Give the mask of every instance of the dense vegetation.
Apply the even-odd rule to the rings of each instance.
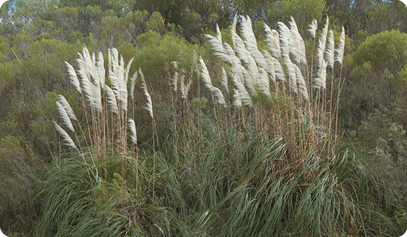
[[[407,102],[407,7],[399,1],[321,0],[292,1],[244,0],[120,0],[102,1],[10,0],[0,8],[0,227],[9,236],[360,236],[399,236],[407,230]]]

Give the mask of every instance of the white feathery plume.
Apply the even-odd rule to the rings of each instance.
[[[271,30],[274,39],[275,51],[276,52],[272,51],[273,52],[274,52],[276,57],[279,58],[281,57],[281,53],[280,38],[278,31],[277,31],[273,29],[272,32]]]
[[[144,76],[141,70],[141,68],[139,68],[139,73],[141,77],[142,81],[142,85],[141,85],[143,89],[147,99],[147,103],[145,109],[149,112],[152,119],[154,119],[153,110],[152,102],[151,97],[148,91],[147,86],[145,81]]]
[[[286,80],[286,77],[282,66],[278,60],[276,58],[272,57],[272,58],[274,65],[275,72],[276,78],[277,79],[283,82],[287,81]]]
[[[79,59],[84,60],[84,59],[81,53],[77,52],[78,56],[79,54]]]
[[[334,35],[332,29],[331,31],[330,29],[327,43],[326,54],[326,60],[328,64],[329,67],[333,68],[334,66],[334,54],[335,50]]]
[[[170,79],[173,86],[173,89],[175,93],[177,90],[178,83],[178,79],[179,75],[178,72],[175,72],[174,75],[174,77]]]
[[[249,107],[253,107],[252,100],[244,85],[244,77],[242,69],[242,67],[244,71],[244,69],[240,63],[240,59],[237,57],[233,57],[235,58],[232,70],[233,70],[232,76],[231,79],[232,81],[238,89],[240,98],[242,103]]]
[[[174,76],[173,78],[170,78],[171,83],[173,87],[173,91],[175,92],[177,91],[178,83],[178,79],[179,75],[177,71],[176,73],[175,71]],[[172,64],[173,64],[175,69],[178,69],[178,66],[177,61],[173,61]]]
[[[236,54],[244,63],[249,64],[250,64],[249,59],[250,54],[246,48],[242,39],[237,34],[233,33],[232,32],[232,37],[234,37],[235,41],[234,48],[234,52],[235,50]]]
[[[253,57],[249,54],[248,56],[249,62],[248,66],[248,70],[247,70],[250,75],[250,78],[247,78],[248,80],[251,79],[251,81],[247,83],[257,84],[259,79],[259,68],[258,68],[256,63]]]
[[[82,91],[84,91],[92,107],[96,109],[96,110],[100,112],[102,111],[101,94],[100,89],[100,85],[98,81],[95,81],[96,85],[95,85],[91,82],[90,81],[88,77],[88,73],[87,73],[84,65],[81,65],[86,62],[82,61],[77,61],[79,62],[79,66],[80,68],[78,72],[81,77],[82,83]]]
[[[69,146],[70,147],[74,148],[78,150],[78,149],[73,141],[64,129],[62,129],[54,120],[53,122],[58,133],[62,136],[63,140],[64,142],[65,140],[65,145]]]
[[[304,99],[308,101],[309,99],[307,88],[304,78],[301,72],[301,71],[298,66],[294,64],[296,75],[296,77],[298,85],[298,90],[300,94],[304,97]]]
[[[127,65],[124,83],[126,86],[128,83],[128,75],[130,71],[130,67],[134,59],[134,56],[128,63]]]
[[[271,30],[268,25],[264,23],[265,32],[266,42],[268,46],[268,47],[276,58],[280,58],[281,56],[281,52],[279,38],[279,34],[275,29]]]
[[[206,86],[209,88],[208,86],[212,86],[212,82],[207,68],[201,56],[199,60],[200,61],[202,69],[201,71],[201,75],[204,81]]]
[[[227,74],[223,66],[222,69],[222,74],[221,83],[224,88],[225,89],[227,93],[229,93],[228,82]]]
[[[345,30],[343,26],[342,27],[341,34],[340,36],[338,48],[335,50],[337,54],[336,58],[335,56],[335,61],[340,62],[338,63],[342,64],[343,60],[345,44]]]
[[[98,56],[97,69],[99,80],[102,88],[104,88],[105,84],[105,75],[104,60],[102,52],[99,52]]]
[[[250,18],[248,16],[246,21],[243,17],[241,26],[243,37],[244,43],[248,52],[249,52],[255,63],[260,67],[264,69],[269,72],[268,70],[269,70],[267,63],[262,53],[258,50],[257,43],[255,36],[252,29],[251,22]]]
[[[202,58],[199,59],[202,67],[201,74],[206,86],[212,93],[216,97],[217,101],[217,103],[222,105],[226,106],[226,103],[223,95],[221,91],[217,88],[212,85],[211,79],[207,68]]]
[[[283,54],[284,63],[287,68],[288,72],[288,75],[291,87],[293,91],[293,92],[297,93],[297,86],[296,75],[294,65],[291,61],[291,60],[288,55],[289,54]]]
[[[241,63],[240,59],[237,57],[234,51],[229,44],[225,42],[224,45],[224,47],[231,59],[232,65],[232,69],[234,73],[234,77],[237,76],[240,78],[241,83],[244,83],[243,75],[240,69]]]
[[[218,24],[216,26],[216,30],[217,34],[216,37],[220,43],[221,45],[222,43],[222,38],[220,30]]]
[[[95,86],[93,83],[89,83],[91,84],[91,89],[92,97],[93,97],[91,101],[91,105],[95,107],[98,112],[102,112],[103,109],[101,97],[101,91],[99,82],[95,82],[96,84]]]
[[[113,113],[117,114],[118,112],[118,107],[116,97],[113,91],[109,86],[105,85],[105,90],[107,98],[108,103]]]
[[[94,52],[93,51],[91,59],[92,61],[92,65],[95,66],[96,64],[96,56]]]
[[[214,51],[214,55],[218,57],[224,61],[228,63],[231,63],[231,60],[227,53],[222,44],[221,34],[219,30],[219,28],[217,28],[218,33],[216,37],[210,36],[212,35],[205,34],[205,36],[208,40],[209,43]]]
[[[120,90],[120,86],[118,77],[116,73],[113,71],[117,71],[117,70],[112,68],[112,70],[109,70],[108,76],[111,84],[112,88],[115,92],[116,93]],[[117,97],[120,97],[118,96],[120,95],[116,94]]]
[[[218,57],[225,62],[230,63],[230,59],[228,55],[223,47],[222,43],[215,37],[209,35],[205,35],[208,40],[209,43],[214,51],[214,55]]]
[[[185,89],[186,89],[185,82],[185,75],[182,75],[180,80],[180,84],[181,98],[186,99],[187,99],[187,93],[184,92],[186,92]]]
[[[216,101],[218,104],[223,105],[226,107],[226,103],[222,92],[217,88],[213,86],[211,86],[207,88],[211,89],[210,90],[214,95],[217,100]]]
[[[125,80],[125,67],[124,60],[122,55],[120,55],[120,61],[117,76],[118,74],[118,77],[121,89],[124,89],[122,88],[126,87]]]
[[[243,86],[245,82],[243,73],[242,68],[241,61],[235,54],[232,48],[226,43],[225,42],[225,47],[228,52],[231,56],[232,62],[232,78],[238,80]]]
[[[313,88],[317,88],[317,89],[321,88],[325,89],[326,87],[326,72],[327,62],[323,59],[321,67],[318,71],[317,73],[317,77],[314,78],[313,87]]]
[[[85,69],[84,71],[89,73],[91,71],[92,65],[88,65],[90,57],[89,53],[86,47],[83,47],[82,52],[82,54],[78,52],[79,57],[80,58],[76,60],[79,62],[80,61],[82,62],[78,65],[81,67],[81,66]],[[91,75],[87,75],[89,79],[90,76]]]
[[[92,62],[92,68],[91,72],[92,78],[93,78],[95,82],[96,81],[100,83],[99,73],[98,70],[97,66],[96,57],[95,53],[93,51],[91,60]]]
[[[90,80],[92,76],[95,79],[94,61],[91,56],[86,46],[85,48],[84,46],[83,51],[83,60],[85,64],[86,72],[87,70],[88,79]]]
[[[276,84],[276,75],[275,71],[274,64],[271,54],[266,50],[264,50],[263,53],[264,56],[266,61],[269,68],[270,77],[273,83]]]
[[[239,78],[238,78],[234,76],[233,78],[232,76],[232,80],[235,84],[239,92],[239,96],[240,100],[245,106],[252,107],[253,105],[252,100],[244,85]],[[235,98],[236,100],[236,97]]]
[[[242,106],[242,102],[240,97],[239,90],[235,89],[233,89],[234,93],[233,98],[234,96],[234,100],[233,105],[239,108],[243,107]]]
[[[68,69],[68,72],[71,83],[76,90],[81,94],[82,94],[82,92],[80,82],[74,69],[69,63],[65,61],[65,63]]]
[[[123,110],[127,111],[127,104],[128,96],[127,85],[125,82],[125,72],[124,61],[122,56],[120,57],[120,61],[118,61],[118,54],[117,50],[113,48],[111,51],[112,51],[112,71],[109,71],[109,77],[112,87],[112,89],[115,94],[117,99],[120,103]]]
[[[137,144],[137,135],[135,123],[133,119],[129,118],[128,123],[129,129],[131,132],[131,133],[130,137],[132,141],[136,146]]]
[[[258,68],[255,61],[248,50],[247,50],[243,41],[238,35],[232,32],[232,37],[236,38],[235,39],[235,51],[240,59],[241,60],[247,65],[250,76],[248,77],[243,77],[246,79],[245,84],[253,85],[253,88],[258,76]],[[244,69],[241,65],[236,65],[236,61],[234,67],[238,68],[237,69],[237,70]],[[250,88],[253,95],[257,95],[254,89],[251,88]]]
[[[309,29],[308,30],[313,38],[315,38],[316,34],[317,26],[317,20],[315,19],[314,18],[309,26],[311,28]]]
[[[232,42],[233,48],[235,44],[235,40],[233,35],[234,33],[236,34],[237,17],[237,16],[238,15],[235,15],[234,20],[233,22],[231,31],[232,35]]]
[[[133,75],[132,79],[131,77],[130,93],[131,99],[134,100],[134,93],[135,85],[137,80],[138,74],[137,70]]]
[[[190,87],[192,83],[192,79],[190,79],[186,85],[184,89],[184,91],[183,95],[185,98],[186,100],[190,89]]]
[[[82,89],[86,94],[89,100],[92,107],[94,107],[97,111],[101,112],[102,110],[101,92],[100,87],[100,82],[99,75],[103,75],[103,72],[98,72],[96,62],[96,58],[95,54],[91,57],[87,48],[85,46],[83,49],[83,55],[79,53],[79,58],[77,60],[79,64],[79,69],[78,73],[81,77],[82,83]],[[90,81],[91,77],[93,77],[94,84]]]
[[[58,95],[59,101],[60,103],[63,107],[70,119],[77,121],[77,117],[76,117],[72,108],[66,99],[63,95]]]
[[[127,111],[128,95],[128,93],[127,88],[121,88],[119,91],[119,95],[120,93],[121,97],[119,97],[119,101],[121,101],[121,105],[123,110],[126,111]]]
[[[289,28],[282,22],[278,22],[279,31],[280,41],[280,45],[282,54],[287,54],[290,52],[289,48],[289,43],[291,35],[291,32]]]
[[[300,63],[307,64],[306,57],[306,51],[304,42],[298,30],[297,25],[294,19],[291,15],[291,21],[289,22],[290,26],[291,37],[289,42],[290,48],[290,52],[293,53],[295,59],[297,63]]]
[[[262,92],[269,98],[271,98],[270,87],[269,83],[268,74],[265,69],[261,68],[260,69],[260,74],[259,87]]]
[[[74,132],[74,129],[71,121],[67,113],[62,105],[57,100],[56,105],[57,103],[57,108],[61,117],[61,118],[63,122],[70,130]]]
[[[323,63],[321,73],[322,83],[321,87],[324,89],[326,89],[326,74],[327,62],[323,61]]]
[[[84,70],[87,70],[82,67],[80,62],[79,64],[79,68],[78,73],[81,79],[82,85],[82,91],[85,92],[88,97],[90,93],[92,84],[88,78],[86,71]]]
[[[119,56],[118,52],[116,48],[113,48],[112,47],[111,52],[112,68],[115,73],[116,73],[116,71],[118,68],[119,59],[118,56]]]
[[[257,50],[257,44],[255,36],[252,30],[251,21],[248,15],[246,20],[243,16],[242,18],[241,29],[242,37],[246,45],[246,46],[249,50],[252,49],[256,48]]]
[[[111,56],[112,58],[111,54],[111,50],[109,49],[108,49],[108,71],[111,71],[112,69],[112,63]]]
[[[323,56],[325,51],[326,45],[326,41],[328,32],[329,22],[329,18],[327,17],[326,23],[319,39],[319,43],[317,53],[318,67],[321,68],[322,66],[323,60]]]
[[[250,92],[253,96],[257,96],[257,93],[255,89],[256,80],[253,78],[252,77],[245,68],[241,65],[239,65],[239,69],[240,69],[243,75],[245,87],[246,85],[250,91]]]
[[[232,65],[233,65],[235,57],[236,57],[236,55],[233,49],[228,43],[224,42],[223,45],[224,48],[228,56],[231,60],[232,61]]]

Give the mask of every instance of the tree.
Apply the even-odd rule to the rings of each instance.
[[[369,36],[357,49],[351,56],[351,67],[353,67],[348,84],[345,86],[346,90],[345,99],[350,100],[347,104],[348,105],[347,112],[351,111],[354,117],[352,121],[359,125],[361,121],[368,118],[371,113],[378,108],[386,108],[392,111],[399,109],[399,105],[394,104],[398,99],[399,96],[405,96],[407,81],[405,82],[403,70],[407,62],[407,34],[396,30],[385,31],[375,35]]]

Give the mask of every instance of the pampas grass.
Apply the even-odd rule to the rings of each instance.
[[[58,110],[62,120],[65,125],[73,132],[75,132],[74,128],[70,119],[66,111],[62,105],[58,101],[56,102],[57,108]]]
[[[101,53],[92,55],[86,50],[80,55],[79,84],[87,99],[80,96],[76,99],[83,105],[85,117],[88,113],[91,119],[86,123],[90,136],[83,135],[76,145],[61,127],[55,123],[56,130],[63,138],[65,144],[80,151],[83,161],[74,156],[65,160],[60,169],[51,170],[52,177],[44,184],[48,186],[44,193],[46,200],[35,236],[270,236],[334,236],[377,235],[373,222],[386,219],[373,217],[381,215],[370,211],[370,206],[380,205],[369,193],[376,188],[366,177],[360,178],[364,173],[363,167],[355,156],[345,148],[341,149],[337,131],[331,131],[332,116],[328,116],[325,101],[325,86],[327,62],[322,58],[322,65],[303,65],[301,44],[286,36],[299,33],[292,21],[288,32],[282,32],[275,37],[271,28],[265,32],[285,46],[270,45],[259,55],[249,17],[241,20],[238,33],[236,17],[232,27],[232,46],[223,41],[218,28],[215,37],[207,37],[216,56],[224,61],[212,69],[219,69],[220,80],[211,80],[211,70],[201,57],[189,74],[169,74],[170,87],[164,85],[171,97],[160,96],[160,103],[173,106],[168,121],[169,126],[161,130],[163,139],[160,147],[155,117],[163,114],[153,108],[156,86],[145,78],[140,68],[129,81],[130,67],[114,48],[108,51],[108,79],[102,80]],[[59,97],[61,120],[71,119],[79,124],[84,123],[79,113],[75,121],[64,100]],[[152,118],[152,136],[142,129],[137,139],[136,123],[144,120]],[[102,110],[98,110],[90,93],[100,93]],[[136,102],[134,96],[137,75],[140,79],[141,87]],[[307,72],[314,66],[320,69],[317,75]],[[85,141],[91,141],[87,148],[81,149],[79,145]],[[191,82],[197,78],[204,80],[190,88]],[[142,118],[129,118],[132,104],[134,114]],[[309,89],[315,81],[318,89]],[[96,159],[92,167],[87,160]],[[95,175],[87,177],[90,169]],[[149,127],[137,123],[138,128]],[[152,137],[152,144],[144,138]],[[208,104],[205,95],[212,98]],[[198,91],[187,92],[198,87]],[[205,90],[200,90],[203,83]],[[223,96],[222,91],[229,95]]]
[[[338,48],[334,50],[337,54],[336,58],[335,56],[335,61],[340,62],[338,63],[342,64],[343,60],[345,45],[345,30],[343,26],[342,27],[342,28],[339,41]]]
[[[63,95],[58,95],[59,101],[59,102],[63,107],[70,119],[77,121],[77,117],[76,117],[72,108]],[[58,110],[60,110],[59,108]]]
[[[133,119],[130,118],[128,121],[129,131],[130,129],[131,133],[130,137],[132,141],[136,146],[137,144],[137,136],[136,127]]]
[[[141,68],[139,68],[139,75],[141,76],[142,88],[146,97],[147,100],[146,107],[144,107],[149,113],[152,119],[154,119],[153,107],[151,97],[148,91],[147,85],[145,81],[144,76],[141,70]]]
[[[112,112],[116,114],[118,113],[118,104],[116,98],[116,97],[113,91],[110,87],[106,85],[105,87],[104,87],[107,99],[108,104]]]
[[[218,104],[226,106],[226,103],[223,94],[218,88],[213,86],[212,83],[209,73],[205,64],[202,58],[199,59],[202,68],[201,75],[206,86],[212,93],[215,97]]]
[[[81,85],[80,87],[80,82],[74,69],[68,62],[65,62],[66,67],[67,65],[69,77],[72,85],[75,89],[76,90],[81,94],[82,94]]]
[[[294,65],[295,69],[296,77],[298,84],[298,90],[300,94],[304,97],[304,99],[308,101],[309,99],[309,97],[307,89],[306,83],[300,69],[297,65]]]
[[[315,39],[317,27],[317,20],[315,19],[314,18],[309,26],[310,28],[308,30],[310,33],[313,39],[314,37]]]
[[[186,99],[187,99],[189,90],[192,83],[192,82],[191,78],[186,84],[185,81],[185,75],[182,75],[181,78],[180,85],[181,85],[180,89],[181,93],[181,98]]]
[[[62,137],[63,141],[66,143],[63,143],[67,146],[75,149],[78,150],[77,146],[75,144],[72,139],[65,130],[58,125],[54,120],[53,122],[57,131]]]
[[[226,92],[229,93],[228,79],[227,76],[226,69],[225,71],[224,67],[222,67],[222,74],[221,83]]]
[[[332,68],[333,70],[334,66],[334,58],[335,50],[334,35],[332,29],[331,31],[330,29],[327,43],[326,56],[327,66]]]
[[[290,40],[290,51],[294,56],[295,59],[298,64],[301,63],[306,65],[307,64],[306,55],[306,51],[304,42],[298,30],[297,26],[293,17],[291,16],[289,24],[290,26],[291,35]]]
[[[134,93],[138,72],[134,73],[129,82],[129,76],[132,59],[126,66],[124,62],[123,57],[119,55],[116,49],[108,49],[108,82],[106,80],[103,55],[100,51],[97,55],[94,53],[90,54],[87,48],[84,48],[77,61],[80,69],[76,72],[70,64],[66,62],[70,80],[75,89],[81,94],[80,98],[86,120],[87,135],[83,132],[79,120],[75,115],[70,105],[62,95],[58,96],[59,100],[57,107],[62,121],[73,133],[76,138],[78,144],[76,145],[71,138],[59,125],[55,124],[56,130],[60,133],[64,140],[66,145],[77,149],[83,156],[84,152],[81,147],[81,141],[86,144],[86,149],[95,165],[98,161],[93,159],[97,157],[101,159],[107,156],[108,150],[114,148],[126,155],[127,151],[127,131],[130,130],[129,138],[134,142],[136,133],[134,121],[128,117],[128,90],[130,93],[130,98],[134,99]],[[81,140],[74,129],[71,119],[77,121],[82,135]],[[106,178],[108,174],[106,168],[102,169],[92,170],[91,173],[104,173]],[[122,168],[119,173],[125,178],[126,174],[124,165],[125,161],[122,159]],[[90,107],[90,117],[87,115]],[[82,94],[86,95],[86,101]],[[130,84],[129,90],[127,84]],[[151,97],[149,101],[151,105]]]

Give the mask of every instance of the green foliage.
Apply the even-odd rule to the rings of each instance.
[[[306,30],[310,27],[308,25],[313,19],[317,19],[321,23],[325,0],[305,0],[307,1],[299,0],[288,1],[286,0],[282,0],[280,1],[276,1],[271,4],[267,10],[267,22],[273,23],[269,25],[271,26],[279,21],[284,22],[288,22],[291,15],[296,20],[298,28],[301,33],[305,35]]]
[[[388,109],[394,109],[395,102],[399,100],[399,96],[404,98],[406,91],[403,89],[406,87],[403,77],[403,70],[407,62],[407,34],[396,30],[382,32],[368,37],[364,41],[351,56],[351,67],[353,68],[351,74],[351,80],[347,82],[348,89],[353,91],[352,95],[348,95],[349,102],[345,103],[353,106],[348,111],[353,109],[353,123],[358,124],[365,119],[378,108],[382,106]],[[396,104],[400,109],[404,105]]]
[[[357,139],[363,139],[363,151],[370,150],[372,155],[365,161],[370,163],[369,168],[373,174],[379,174],[384,177],[388,186],[396,190],[404,198],[389,198],[396,205],[403,206],[407,202],[406,195],[405,168],[407,164],[407,160],[406,156],[407,152],[407,143],[406,132],[403,126],[394,121],[394,119],[390,111],[386,109],[376,110],[368,121],[362,122],[361,131]]]
[[[196,77],[195,73],[190,70],[195,67],[198,53],[203,49],[196,45],[192,45],[185,40],[174,36],[167,35],[161,36],[157,33],[153,31],[149,31],[146,33],[142,34],[137,38],[138,46],[138,50],[134,52],[134,68],[142,68],[147,81],[151,81],[155,85],[159,85],[161,91],[166,88],[166,83],[156,83],[168,78],[174,72],[174,68],[172,62],[176,61],[179,68],[186,71],[188,77]]]
[[[149,31],[154,31],[158,32],[162,34],[165,32],[165,23],[163,18],[159,12],[154,12],[150,17],[148,21],[147,23],[146,21],[146,26]]]
[[[364,77],[368,72],[359,72],[361,67],[364,67],[365,64],[369,64],[373,69],[371,73],[376,73],[388,69],[391,73],[395,74],[401,70],[405,66],[407,58],[407,34],[401,32],[397,30],[390,31],[385,31],[373,36],[369,36],[358,48],[352,56],[355,68],[353,74],[362,77]]]
[[[22,137],[16,137],[8,135],[0,139],[0,175],[1,179],[0,186],[0,218],[3,220],[0,224],[0,229],[7,230],[18,233],[26,233],[34,226],[32,220],[36,218],[37,214],[38,200],[33,199],[37,191],[35,185],[38,178],[30,168],[37,164],[35,157]]]
[[[0,92],[7,86],[12,86],[13,84],[12,78],[13,72],[13,66],[14,62],[10,61],[11,62],[7,62],[4,64],[0,63],[0,74],[2,75],[2,79],[0,81]]]

